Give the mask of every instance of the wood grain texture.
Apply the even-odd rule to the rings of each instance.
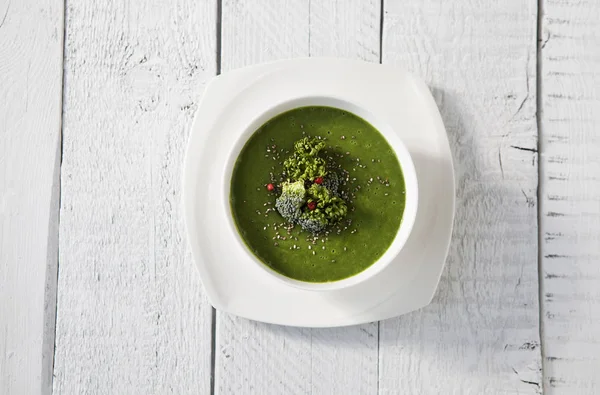
[[[543,341],[545,349],[545,389],[547,394],[600,394],[600,268],[600,23],[600,3],[596,1],[569,1],[545,0],[543,10],[541,37],[541,65],[542,87],[541,120],[542,152],[541,225]]]
[[[58,200],[62,86],[63,0],[21,1],[0,0],[0,394],[49,394],[51,390],[52,365],[54,341],[54,326],[57,252],[58,246]]]
[[[377,392],[377,323],[347,328],[323,329],[310,329],[283,327],[253,322],[217,312],[215,370],[215,394],[350,394],[371,394]],[[267,2],[251,1],[238,2],[225,0],[222,11],[222,52],[221,63],[224,71],[256,63],[286,58],[308,56],[335,56],[379,62],[380,1],[365,1],[271,1]]]
[[[413,394],[540,394],[542,381],[538,307],[537,234],[537,146],[535,78],[536,74],[536,2],[517,0],[496,2],[476,1],[447,2],[428,0],[407,2],[385,1],[384,12],[382,54],[384,63],[402,66],[423,77],[431,87],[448,131],[453,152],[457,182],[457,202],[454,233],[446,268],[432,305],[403,317],[380,322],[380,394],[408,393]]]
[[[184,237],[180,199],[180,177],[184,151],[192,118],[205,82],[216,73],[216,3],[212,1],[178,0],[131,1],[117,0],[112,2],[76,1],[68,2],[66,26],[63,150],[59,271],[54,394],[163,394],[208,393],[210,389],[211,357],[211,308],[202,294],[200,280]]]

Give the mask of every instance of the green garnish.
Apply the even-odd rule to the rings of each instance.
[[[325,160],[319,156],[320,151],[325,147],[324,141],[314,138],[305,137],[294,144],[294,151],[293,155],[284,161],[284,172],[286,177],[290,180],[295,180],[312,181],[318,177],[324,177],[327,173]]]
[[[283,218],[292,223],[296,223],[302,214],[301,208],[305,205],[306,201],[305,197],[306,193],[304,182],[300,180],[295,182],[286,182],[282,184],[282,193],[276,200],[276,208]]]
[[[338,194],[339,181],[336,173],[327,171],[327,163],[319,154],[325,146],[325,142],[319,139],[306,137],[294,143],[294,154],[284,161],[284,174],[288,181],[282,184],[282,193],[276,200],[275,207],[285,220],[293,224],[299,224],[304,230],[314,234],[318,234],[330,226],[338,223],[345,218],[348,212],[348,205]]]

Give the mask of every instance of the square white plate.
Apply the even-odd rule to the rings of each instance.
[[[282,61],[239,69],[214,78],[206,89],[192,128],[184,168],[184,214],[193,255],[211,304],[219,310],[258,321],[294,326],[325,327],[350,325],[381,320],[413,311],[430,303],[440,278],[450,242],[454,211],[454,175],[448,138],[435,103],[426,85],[405,71],[382,65],[339,59],[309,58]],[[223,197],[222,188],[227,160],[235,142],[254,119],[276,105],[304,97],[333,97],[355,103],[388,123],[407,147],[415,165],[419,187],[418,212],[412,232],[404,247],[389,266],[365,282],[341,290],[322,292],[304,290],[288,286],[272,277],[252,263],[247,251],[236,242],[227,224],[228,204]]]

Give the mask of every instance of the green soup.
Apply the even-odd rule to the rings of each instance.
[[[237,229],[247,246],[260,261],[277,272],[292,279],[309,282],[329,282],[343,279],[361,272],[377,261],[390,246],[396,235],[401,222],[405,204],[405,185],[399,162],[392,148],[381,134],[370,124],[356,115],[336,108],[311,106],[298,108],[279,115],[265,123],[250,138],[243,148],[234,167],[231,183],[230,204]],[[350,211],[345,220],[316,237],[296,226],[290,229],[275,208],[276,193],[269,192],[266,187],[268,183],[281,184],[282,162],[292,149],[294,142],[306,136],[324,138],[327,144],[323,154],[332,159],[336,167],[348,171],[342,186],[352,198],[348,203]]]

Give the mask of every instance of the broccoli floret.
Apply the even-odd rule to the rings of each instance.
[[[313,180],[318,177],[326,175],[326,163],[324,159],[320,157],[300,157],[295,155],[285,160],[284,165],[285,173],[290,179],[303,180]]]
[[[313,234],[317,234],[323,231],[329,225],[324,219],[320,218],[314,218],[310,216],[311,210],[310,212],[306,212],[299,218],[298,223],[302,228],[304,230]]]
[[[294,144],[294,153],[284,161],[284,176],[289,181],[282,185],[282,193],[276,200],[275,208],[288,222],[300,225],[304,230],[314,234],[324,231],[328,226],[338,223],[347,215],[348,209],[345,201],[340,196],[340,177],[334,169],[328,169],[326,161],[319,155],[325,146],[325,142],[321,139],[305,137]]]
[[[306,200],[305,201],[306,192],[303,181],[297,181],[295,182],[287,182],[282,184],[282,193],[276,200],[275,206],[277,210],[283,218],[292,223],[296,223],[302,214],[301,208],[305,204]]]
[[[287,179],[311,181],[317,177],[321,177],[327,175],[326,167],[326,163],[324,159],[318,156],[321,150],[325,147],[325,143],[321,140],[314,138],[305,137],[294,144],[294,154],[284,161],[284,169]]]
[[[326,177],[324,177],[322,185],[329,190],[329,192],[335,196],[339,196],[340,179],[339,178],[338,174],[334,171],[329,171]]]
[[[326,221],[330,224],[334,224],[342,220],[346,216],[348,211],[346,202],[342,199],[334,195],[325,187],[314,183],[307,191],[308,197],[307,202],[314,200],[317,204],[316,209],[311,211],[317,215],[324,215]]]
[[[294,143],[294,152],[300,155],[313,156],[317,156],[320,152],[325,146],[325,142],[323,140],[315,138],[304,137]]]
[[[347,206],[344,200],[330,193],[329,189],[317,184],[313,184],[307,191],[307,203],[315,202],[316,206],[313,210],[309,210],[304,212],[299,219],[298,222],[303,229],[312,233],[318,233],[322,231],[328,226],[340,222],[347,214]]]

